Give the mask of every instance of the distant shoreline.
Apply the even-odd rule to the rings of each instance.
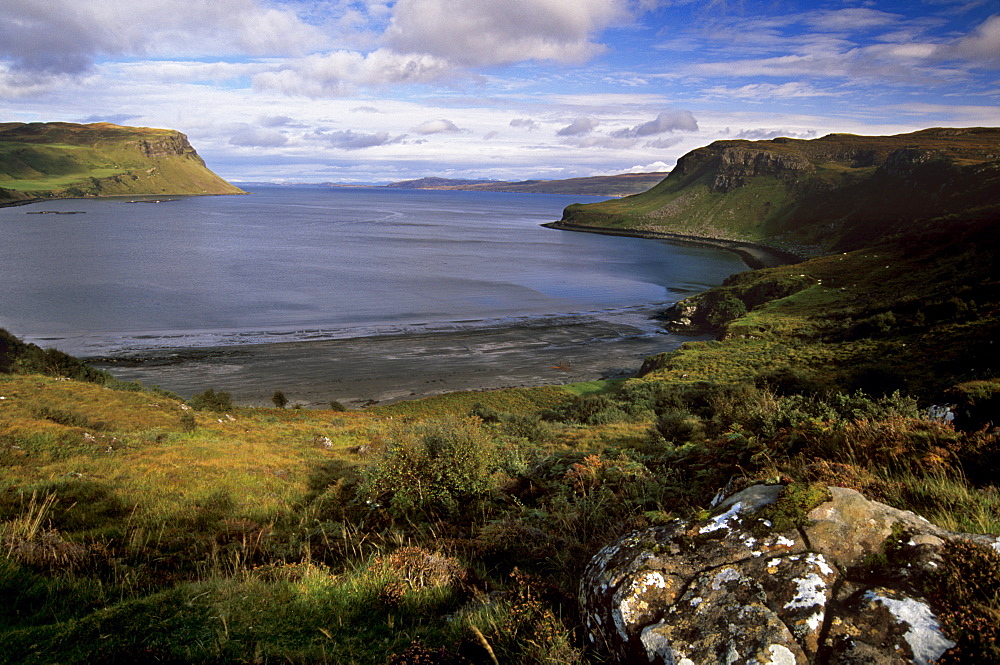
[[[793,253],[754,243],[674,233],[586,226],[558,221],[541,224],[541,226],[552,229],[606,235],[663,240],[674,244],[722,249],[733,252],[740,256],[751,269],[757,269],[792,264],[801,262],[805,259]]]

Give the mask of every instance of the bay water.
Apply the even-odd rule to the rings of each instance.
[[[384,340],[390,349],[417,335],[433,344],[436,335],[505,334],[595,324],[612,337],[648,338],[653,351],[670,347],[651,314],[684,297],[710,287],[746,267],[738,256],[721,250],[676,246],[658,241],[559,231],[539,226],[559,218],[565,205],[602,199],[559,195],[304,186],[255,186],[247,196],[63,200],[0,209],[0,326],[26,341],[89,358],[139,358],[166,349],[240,348],[277,342]],[[582,326],[580,344],[592,341],[593,331]]]

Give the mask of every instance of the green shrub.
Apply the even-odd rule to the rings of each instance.
[[[222,391],[216,392],[214,389],[210,388],[202,392],[194,395],[188,402],[191,407],[197,410],[206,410],[218,412],[230,411],[234,409],[230,393]]]
[[[472,502],[488,497],[522,465],[521,451],[517,446],[490,435],[483,427],[479,418],[452,417],[398,430],[390,439],[381,456],[365,470],[362,493],[372,502],[386,507],[396,516],[415,514],[431,515],[454,514]]]
[[[605,395],[583,395],[575,398],[571,401],[558,407],[543,412],[542,417],[547,420],[578,423],[585,425],[597,425],[606,424],[628,420],[629,416],[614,399]]]

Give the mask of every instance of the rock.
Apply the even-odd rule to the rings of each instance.
[[[782,486],[753,486],[721,502],[716,515],[701,521],[682,521],[630,534],[597,553],[583,575],[580,596],[585,626],[592,644],[607,651],[616,662],[670,665],[713,663],[931,663],[955,644],[943,632],[929,604],[915,593],[914,576],[924,575],[939,564],[941,548],[949,539],[964,538],[999,547],[1000,539],[947,532],[914,514],[868,500],[853,490],[833,487],[817,507],[803,506],[801,525],[776,532],[768,518],[768,509],[785,497]],[[898,564],[884,564],[886,542],[896,548]],[[872,575],[870,563],[881,554],[879,575]]]

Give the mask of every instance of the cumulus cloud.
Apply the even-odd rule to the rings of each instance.
[[[78,75],[89,71],[100,57],[150,55],[154,56],[224,54],[262,56],[292,54],[318,47],[326,40],[319,29],[300,20],[290,9],[265,6],[256,0],[163,0],[141,3],[92,0],[5,0],[3,20],[0,24],[0,59],[7,60],[14,71]]]
[[[253,78],[253,85],[259,89],[275,89],[285,93],[315,97],[347,95],[360,85],[377,86],[400,83],[428,83],[438,81],[452,76],[454,67],[446,61],[427,54],[399,54],[382,48],[367,54],[344,50],[321,54],[315,54],[292,61],[272,71],[259,74]]]
[[[681,131],[693,132],[698,131],[698,124],[692,113],[685,110],[671,110],[659,114],[655,119],[628,129],[619,130],[611,133],[613,138],[634,138],[652,136],[668,132]]]
[[[316,132],[315,136],[332,147],[344,150],[356,150],[400,143],[404,140],[405,135],[393,137],[387,132],[365,133],[354,132],[353,130],[339,130],[341,131]]]
[[[511,120],[509,124],[511,127],[524,129],[531,131],[538,129],[539,125],[534,120],[526,118],[516,118]]]
[[[619,0],[488,0],[397,0],[392,19],[385,34],[386,44],[400,52],[430,54],[464,66],[488,66],[531,60],[551,60],[563,62],[582,62],[605,49],[592,39],[597,33],[628,16],[626,4]]]
[[[237,130],[230,139],[229,144],[242,147],[279,147],[287,144],[288,138],[280,132],[271,129],[251,127],[244,127]]]
[[[438,119],[424,122],[411,129],[416,133],[424,135],[446,133],[461,133],[464,131],[448,119]]]
[[[555,132],[559,136],[577,136],[589,133],[595,129],[599,123],[597,120],[587,117],[578,117],[569,125]]]
[[[652,163],[644,165],[636,165],[620,173],[651,173],[666,172],[671,170],[671,167],[666,163],[662,161],[656,161]]]

